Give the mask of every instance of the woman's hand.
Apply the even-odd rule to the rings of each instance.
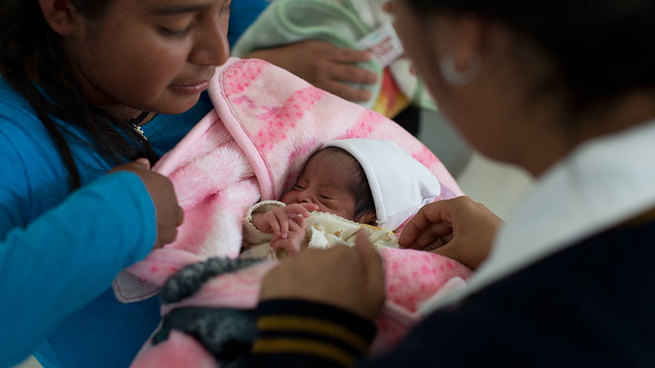
[[[244,56],[244,58],[257,58],[265,60],[283,68],[300,77],[317,87],[351,101],[366,101],[371,98],[370,93],[364,90],[360,90],[350,87],[345,83],[371,84],[377,82],[377,74],[353,65],[353,63],[368,61],[371,56],[369,52],[356,49],[342,48],[333,45],[328,42],[316,40],[307,40],[284,46],[258,50]]]
[[[170,180],[166,177],[150,170],[150,165],[147,159],[142,158],[129,163],[118,166],[109,172],[129,171],[138,175],[144,184],[155,206],[157,226],[157,237],[154,248],[159,248],[174,241],[177,235],[177,227],[183,223],[184,213],[177,200],[173,185]]]
[[[326,250],[310,248],[293,257],[288,257],[266,275],[263,280],[259,300],[276,299],[301,299],[335,306],[352,312],[371,321],[375,319],[381,310],[385,297],[385,286],[382,259],[370,243],[365,231],[360,231],[357,235],[355,246],[339,245]]]
[[[423,207],[405,227],[399,238],[399,242],[402,247],[423,250],[428,250],[455,260],[473,269],[477,268],[488,256],[497,231],[503,221],[482,204],[473,201],[467,197],[459,197],[449,200],[444,200],[432,203]]]

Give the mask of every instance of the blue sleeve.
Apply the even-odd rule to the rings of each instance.
[[[16,364],[33,350],[49,330],[69,314],[79,309],[105,290],[119,271],[143,258],[152,247],[156,238],[156,226],[154,205],[140,178],[132,173],[120,172],[105,176],[76,191],[60,204],[36,218],[25,227],[12,226],[6,212],[0,211],[0,229],[10,228],[8,232],[0,234],[0,288],[2,295],[0,305],[0,366]]]
[[[256,20],[259,15],[268,5],[270,1],[264,0],[239,0],[237,1],[232,1],[231,5],[229,26],[228,33],[228,40],[230,45],[234,45],[238,39],[252,23]]]

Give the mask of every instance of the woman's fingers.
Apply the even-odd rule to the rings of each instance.
[[[133,162],[143,165],[146,170],[150,170],[151,169],[151,165],[149,160],[146,158],[138,158]]]
[[[365,62],[371,60],[371,53],[368,51],[356,49],[338,47],[331,44],[325,44],[324,48],[325,56],[328,57],[332,60],[341,63],[350,63]]]
[[[435,241],[440,236],[444,236],[451,232],[450,220],[446,213],[445,208],[450,205],[449,201],[445,200],[443,201],[435,202],[422,207],[404,228],[400,235],[399,240],[400,245],[407,248],[421,249]]]
[[[418,235],[410,245],[409,248],[414,249],[423,250],[429,247],[439,246],[443,245],[452,238],[452,228],[444,223],[440,222],[431,225],[420,233]]]
[[[343,82],[337,81],[330,79],[322,82],[320,86],[317,85],[317,87],[321,88],[331,93],[350,101],[368,101],[371,97],[371,92],[364,90],[360,90],[352,87]]]
[[[344,81],[353,83],[370,84],[377,82],[377,76],[376,74],[365,69],[361,68],[357,66],[346,64],[337,64],[332,68],[332,72],[330,76],[331,79],[339,81]]]
[[[136,160],[116,167],[109,172],[129,171],[139,176],[150,196],[155,207],[157,227],[157,238],[154,247],[158,248],[174,241],[177,235],[177,227],[182,224],[184,217],[182,208],[179,206],[172,182],[166,177],[160,174],[150,170],[150,164],[146,158],[141,158]]]
[[[429,250],[456,260],[472,268],[477,268],[486,258],[490,251],[496,232],[502,221],[484,206],[471,200],[468,196],[450,199],[432,203],[423,207],[406,226],[399,238],[400,245],[407,248]]]

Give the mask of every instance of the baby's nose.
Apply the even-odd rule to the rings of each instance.
[[[312,200],[311,195],[305,190],[298,194],[298,202],[303,203],[313,203]]]

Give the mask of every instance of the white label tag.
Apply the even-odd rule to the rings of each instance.
[[[361,48],[365,50],[370,50],[384,68],[400,57],[404,52],[402,45],[391,23],[384,23],[381,27],[370,33],[360,40],[358,42]]]

